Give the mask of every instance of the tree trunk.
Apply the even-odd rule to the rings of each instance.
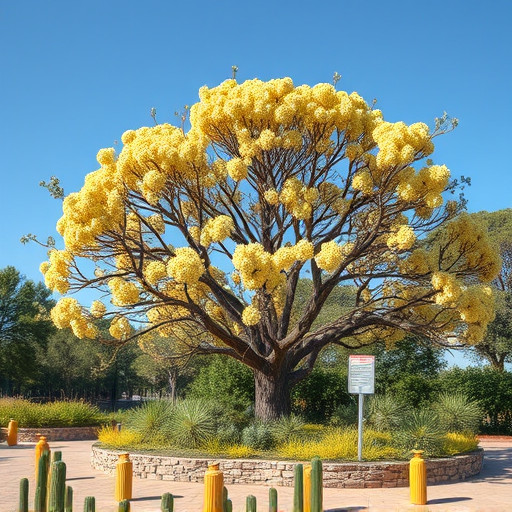
[[[282,371],[270,376],[254,370],[255,392],[255,414],[256,418],[267,421],[268,420],[278,419],[279,417],[289,415],[291,411],[289,376],[286,371]]]

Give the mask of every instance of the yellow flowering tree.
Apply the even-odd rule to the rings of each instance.
[[[66,197],[57,229],[64,240],[65,250],[53,250],[41,269],[50,288],[63,294],[86,288],[97,289],[110,303],[95,301],[89,309],[66,295],[56,306],[51,315],[58,328],[70,327],[78,337],[97,337],[93,319],[103,316],[111,320],[110,334],[121,344],[142,333],[157,330],[160,335],[177,338],[193,353],[226,354],[244,363],[254,370],[257,417],[270,419],[290,411],[289,390],[310,372],[321,349],[330,343],[357,348],[383,339],[391,343],[412,332],[438,340],[454,332],[477,344],[492,316],[492,292],[484,283],[493,279],[499,270],[499,260],[487,239],[485,230],[466,215],[457,216],[461,207],[454,200],[444,204],[443,194],[456,188],[447,168],[426,159],[434,152],[434,138],[452,128],[445,117],[431,130],[424,123],[385,122],[381,113],[355,93],[348,94],[328,84],[295,86],[290,78],[267,81],[227,81],[215,88],[200,88],[200,101],[190,108],[189,129],[163,124],[124,132],[122,150],[101,149],[97,156],[100,168],[86,176],[83,189]],[[331,292],[341,285],[354,286],[355,306],[322,326],[313,325]],[[298,281],[308,272],[314,286],[300,313],[291,315]],[[443,235],[424,242],[426,234],[444,224]],[[95,274],[87,273],[93,261]]]

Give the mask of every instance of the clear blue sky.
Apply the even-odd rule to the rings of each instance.
[[[45,251],[32,244],[23,247],[18,240],[29,231],[42,237],[54,234],[62,206],[37,184],[57,174],[67,193],[80,189],[85,174],[97,168],[95,156],[99,148],[112,146],[125,130],[151,124],[150,108],[156,106],[159,120],[174,122],[174,111],[197,100],[197,91],[202,84],[213,86],[230,77],[233,63],[239,66],[238,80],[291,76],[296,84],[330,82],[335,70],[343,76],[337,88],[359,92],[368,102],[376,97],[387,121],[431,122],[445,110],[461,121],[457,131],[437,140],[436,163],[446,163],[454,175],[471,176],[473,184],[467,193],[470,211],[491,210],[511,207],[512,174],[509,156],[512,134],[512,57],[512,2],[438,1],[425,2],[368,0],[286,1],[191,1],[187,2],[118,0],[77,2],[22,0],[0,3],[0,137],[2,186],[0,190],[1,236],[0,268],[13,264],[29,278],[39,280],[38,264],[45,259]]]

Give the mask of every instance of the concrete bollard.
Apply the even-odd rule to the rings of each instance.
[[[18,423],[16,420],[12,419],[9,422],[7,432],[7,442],[8,446],[13,446],[17,445],[18,437]]]
[[[426,467],[424,459],[420,457],[423,453],[423,450],[412,450],[414,456],[410,462],[409,482],[410,484],[410,498],[411,504],[420,505],[427,505],[427,482]]]
[[[223,491],[224,487],[223,482],[223,474],[219,467],[219,463],[215,463],[209,465],[204,478],[205,487],[204,492],[204,499],[203,512],[223,512]]]
[[[35,447],[35,480],[37,485],[38,474],[39,470],[39,460],[43,452],[46,451],[48,452],[48,459],[50,459],[50,449],[49,445],[45,436],[40,436],[39,440]]]
[[[115,501],[119,502],[132,499],[132,490],[133,468],[133,463],[129,460],[129,453],[119,454],[119,459],[116,465],[116,467]]]

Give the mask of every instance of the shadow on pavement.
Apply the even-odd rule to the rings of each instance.
[[[486,449],[484,452],[484,459],[483,468],[480,474],[470,479],[473,482],[484,482],[500,483],[510,485],[512,474],[512,447],[507,448],[497,449]]]
[[[66,481],[86,480],[94,479],[97,477],[93,476],[89,476],[85,477],[78,477],[66,478]]]
[[[135,498],[133,498],[129,501],[135,501],[133,502],[140,501],[146,501],[157,500],[161,500],[161,495],[157,495],[153,496],[147,496]],[[173,495],[173,498],[183,498],[183,496],[179,495]]]
[[[428,505],[438,504],[451,503],[455,502],[472,500],[474,498],[468,497],[451,497],[447,498],[442,498],[430,500],[426,501]]]
[[[324,512],[360,512],[368,510],[366,506],[352,506],[348,507],[338,508],[332,509],[328,509]]]

